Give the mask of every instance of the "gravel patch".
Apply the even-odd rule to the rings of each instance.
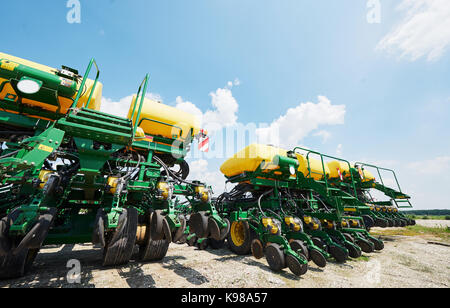
[[[162,262],[144,263],[132,261],[127,265],[115,268],[102,268],[100,262],[101,250],[90,245],[71,245],[46,247],[42,249],[36,260],[35,265],[27,276],[20,279],[0,282],[0,287],[55,287],[72,288],[76,287],[97,288],[115,287],[122,288],[194,288],[198,287],[209,288],[255,288],[266,287],[273,288],[360,287],[439,287],[446,288],[450,287],[450,247],[428,244],[434,238],[398,236],[384,236],[385,246],[384,251],[367,254],[363,253],[364,258],[348,261],[344,264],[329,262],[323,270],[310,262],[308,273],[301,277],[296,277],[287,269],[275,274],[270,270],[265,259],[258,260],[250,256],[238,256],[226,249],[201,251],[193,247],[171,244],[168,254]],[[69,270],[67,261],[75,258],[81,262],[81,283],[68,283],[66,277]]]

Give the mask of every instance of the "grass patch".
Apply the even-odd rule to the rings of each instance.
[[[408,218],[418,220],[450,220],[450,215],[407,215]]]
[[[433,273],[433,269],[430,267],[423,264],[421,264],[415,260],[409,257],[403,256],[402,256],[400,261],[398,262],[401,264],[413,270],[425,273]]]
[[[363,256],[358,257],[360,258],[352,259],[356,261],[361,261],[368,262],[370,259],[370,257],[362,255]]]
[[[450,227],[428,227],[416,225],[414,226],[409,226],[404,228],[384,230],[378,230],[370,233],[374,235],[390,235],[413,236],[420,236],[429,235],[434,236],[440,238],[445,241],[450,242]]]

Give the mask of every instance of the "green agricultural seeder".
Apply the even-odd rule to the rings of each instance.
[[[399,210],[403,208],[412,208],[412,204],[410,202],[410,196],[402,192],[396,174],[393,170],[363,163],[356,163],[352,172],[356,174],[358,171],[359,177],[357,176],[356,186],[359,199],[369,205],[371,209],[371,216],[373,220],[373,224],[370,226],[385,227],[404,227],[410,225],[415,225],[415,221],[407,217],[402,213]],[[393,189],[387,186],[384,182],[381,171],[388,172],[392,174],[398,189]],[[372,197],[371,190],[375,190],[385,195],[390,200],[382,201],[377,201]],[[380,180],[376,181],[374,176],[366,168],[372,168],[376,170]]]
[[[127,263],[132,256],[134,247],[139,246],[138,259],[143,261],[160,260],[165,256],[170,242],[177,242],[183,237],[188,221],[177,208],[181,198],[188,201],[191,214],[189,224],[191,231],[203,238],[222,240],[226,235],[229,225],[219,215],[211,201],[211,189],[203,183],[186,181],[190,168],[184,159],[194,137],[205,137],[194,116],[145,98],[149,80],[148,74],[133,99],[128,116],[124,118],[100,112],[101,90],[98,67],[92,59],[83,78],[77,71],[67,67],[57,70],[5,54],[0,54],[0,139],[3,143],[0,156],[0,209],[2,218],[0,222],[0,279],[22,276],[31,266],[41,247],[48,244],[68,244],[93,242],[103,247],[102,265],[113,266]],[[94,64],[97,69],[95,80],[87,79]]]
[[[368,234],[371,227],[403,226],[415,223],[397,210],[403,207],[411,207],[409,196],[397,190],[385,186],[379,170],[393,171],[362,163],[351,166],[348,161],[298,147],[291,151],[263,145],[252,145],[239,152],[222,165],[221,170],[234,188],[213,200],[211,187],[199,181],[188,181],[189,167],[185,159],[193,140],[207,137],[195,116],[146,98],[149,76],[145,77],[132,101],[127,118],[100,112],[102,85],[99,81],[99,70],[93,58],[83,77],[75,70],[64,66],[59,70],[0,53],[0,219],[0,279],[20,277],[29,269],[42,246],[52,244],[95,243],[103,248],[102,264],[107,267],[125,264],[131,259],[135,246],[139,247],[136,258],[141,261],[161,260],[166,255],[170,243],[184,243],[204,249],[209,245],[213,248],[223,248],[226,239],[231,250],[240,255],[252,254],[255,258],[266,258],[271,269],[278,271],[287,267],[297,276],[307,273],[309,260],[324,268],[330,259],[340,263],[384,247],[383,241]],[[390,201],[374,201],[369,189],[376,189],[389,197]],[[380,177],[379,184],[366,168],[376,168]],[[88,79],[94,65],[97,71],[94,80]]]
[[[329,169],[336,175],[331,177],[330,181],[330,185],[356,197],[363,205],[354,207],[353,214],[363,217],[366,229],[370,230],[371,227],[402,227],[416,223],[398,211],[401,208],[411,208],[412,206],[409,201],[410,197],[402,192],[395,173],[393,170],[362,163],[356,163],[353,167],[348,164],[342,164],[339,160],[328,163]],[[397,184],[398,190],[395,190],[386,186],[383,181],[380,170],[383,170],[392,173]],[[370,191],[373,189],[378,191],[390,198],[388,201],[375,201]],[[372,173],[364,167],[370,167],[376,169],[381,182],[377,182]]]
[[[301,164],[308,166],[303,173],[305,177],[299,185],[303,191],[301,194],[302,199],[297,195],[298,200],[302,203],[301,207],[306,214],[319,219],[322,224],[322,228],[328,236],[322,235],[321,240],[325,241],[325,244],[335,251],[335,257],[338,261],[343,262],[345,253],[344,246],[348,251],[351,258],[358,258],[361,254],[361,250],[367,253],[371,253],[375,250],[381,250],[385,247],[382,241],[370,235],[366,229],[364,217],[360,215],[371,208],[358,200],[353,175],[354,174],[350,174],[350,183],[348,192],[333,185],[335,180],[340,178],[339,172],[332,172],[334,164],[345,165],[350,169],[350,163],[345,160],[310,150],[304,149],[297,147],[293,151]],[[311,154],[320,157],[320,160],[316,160],[310,157]],[[327,164],[324,159],[333,160]],[[299,155],[298,151],[304,152],[304,155]],[[305,187],[309,192],[309,196],[306,194]],[[338,249],[332,247],[338,247]]]
[[[340,263],[345,262],[348,257],[357,258],[361,255],[361,250],[367,253],[383,249],[384,245],[382,241],[370,235],[366,229],[363,218],[354,214],[365,210],[370,211],[370,207],[358,200],[353,181],[353,195],[333,186],[332,174],[324,159],[334,159],[351,167],[347,161],[298,147],[291,151],[254,144],[237,153],[222,165],[221,170],[230,182],[236,184],[233,190],[220,196],[216,202],[216,206],[232,224],[228,239],[229,245],[232,251],[238,254],[252,253],[254,257],[261,258],[265,255],[270,267],[275,271],[287,267],[297,275],[305,274],[307,267],[307,260],[311,260],[321,267],[326,266],[326,260],[333,258]],[[319,156],[320,160],[313,159],[311,155]]]

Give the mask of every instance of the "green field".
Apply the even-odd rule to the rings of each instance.
[[[392,235],[413,236],[426,236],[426,235],[430,236],[437,237],[447,242],[450,242],[450,227],[428,227],[417,225],[413,226],[410,226],[403,228],[383,230],[383,229],[371,232],[371,234],[376,235]]]
[[[450,220],[450,215],[445,216],[433,215],[409,215],[408,213],[407,217],[417,220],[421,219],[428,220]]]
[[[409,211],[401,211],[411,219],[420,219],[441,220],[450,220],[450,210],[413,210]]]

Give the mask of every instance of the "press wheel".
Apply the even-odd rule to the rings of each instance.
[[[40,215],[38,221],[24,238],[23,237],[17,245],[13,242],[16,242],[8,237],[9,229],[14,220],[18,217],[21,211],[19,210],[14,210],[7,216],[0,220],[0,248],[1,252],[0,261],[0,279],[10,279],[22,277],[30,270],[44,240],[53,221],[54,216],[56,213],[56,209],[52,208],[47,213]]]
[[[327,262],[325,258],[321,252],[315,249],[311,249],[309,252],[311,259],[315,264],[321,268],[323,268],[326,266]]]
[[[362,239],[357,239],[359,240],[356,240],[357,245],[361,248],[363,252],[368,253],[372,253],[374,250],[374,245],[370,242],[366,240]]]
[[[330,247],[330,253],[333,257],[338,263],[345,263],[348,257],[348,252],[337,246],[333,245],[331,246]]]
[[[290,242],[290,246],[292,250],[293,250],[299,254],[301,254],[307,259],[305,260],[310,260],[310,258],[309,253],[307,248],[303,243],[302,241],[298,240],[294,240]]]
[[[313,241],[314,245],[327,252],[328,252],[328,247],[322,239],[318,237],[312,237],[311,240]]]
[[[164,228],[164,218],[161,214],[160,211],[155,211],[150,214],[150,228],[151,232],[150,232],[152,240],[156,241],[164,239],[164,235],[165,235],[163,228]]]
[[[264,249],[262,244],[260,240],[258,239],[254,239],[252,242],[251,246],[251,250],[253,257],[257,258],[255,259],[260,259],[264,257]]]
[[[280,271],[284,268],[286,267],[286,263],[285,256],[281,248],[278,244],[271,243],[266,247],[265,256],[270,268],[274,271]]]
[[[374,245],[375,250],[380,251],[384,249],[384,244],[382,240],[373,238],[369,238],[369,241],[373,243]]]
[[[301,276],[305,274],[307,272],[308,268],[307,263],[303,263],[299,261],[300,260],[291,255],[286,255],[285,258],[287,267],[289,268],[291,272],[297,276]],[[303,258],[302,254],[301,256],[300,254],[300,258]],[[306,262],[306,258],[304,261]]]

